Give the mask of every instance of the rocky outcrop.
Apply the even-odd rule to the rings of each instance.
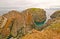
[[[13,23],[11,27],[11,34],[14,38],[15,37],[18,35],[18,31],[23,27],[23,21],[24,23],[23,19],[24,21],[23,17],[20,12],[16,11],[12,10],[14,11],[7,12],[9,13],[2,15],[5,17],[9,19],[13,19],[13,22],[11,23]]]
[[[21,38],[24,39],[60,39],[60,20],[57,20],[55,21],[47,27],[41,31],[34,30],[30,33],[29,33]]]
[[[14,10],[10,11],[7,13],[1,16],[0,17],[0,39],[60,39],[60,16],[59,18],[60,11],[55,12],[56,14],[51,15],[51,19],[50,19],[46,22],[45,23],[46,19],[46,11],[44,9],[36,8],[30,8],[25,10],[21,12],[19,12]],[[58,14],[57,15],[57,13],[58,13]]]
[[[12,23],[12,19],[7,19],[6,17],[2,16],[0,17],[1,19],[0,20],[1,24],[0,29],[0,37],[1,35],[0,39],[7,39],[10,34],[10,27]]]
[[[53,18],[60,17],[60,10],[56,11],[49,17]]]
[[[38,8],[31,8],[27,9],[22,12],[25,20],[26,25],[28,26],[28,24],[33,26],[32,27],[38,30],[40,30],[41,26],[43,25],[46,20],[46,11],[42,9]]]

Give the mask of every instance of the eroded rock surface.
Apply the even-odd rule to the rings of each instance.
[[[55,21],[47,27],[41,31],[34,30],[30,33],[29,33],[21,38],[24,39],[60,39],[60,20],[57,20]]]
[[[53,18],[60,17],[60,10],[56,11],[49,17]]]
[[[40,30],[40,28],[44,23],[46,20],[46,11],[44,9],[36,8],[31,8],[27,9],[22,12],[24,16],[26,25],[29,26],[27,25],[32,25],[35,29]]]

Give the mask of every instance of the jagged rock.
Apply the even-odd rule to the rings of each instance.
[[[34,30],[30,33],[29,33],[21,38],[24,39],[60,39],[60,20],[57,20],[55,21],[47,27],[41,31]]]
[[[11,11],[6,14],[3,15],[5,17],[9,19],[14,19],[12,20],[13,22],[12,22],[12,27],[11,27],[11,35],[14,37],[18,38],[26,34],[27,33],[32,29],[32,26],[30,26],[31,25],[31,23],[28,24],[29,26],[26,25],[26,23],[25,23],[26,20],[28,22],[27,20],[29,19],[24,18],[24,16],[19,12],[13,10],[13,11]],[[26,17],[30,19],[31,17],[29,16]],[[29,22],[30,22],[30,21]],[[30,25],[29,25],[30,24]]]
[[[0,25],[1,23],[0,28],[0,37],[1,35],[0,39],[7,39],[7,38],[10,34],[10,28],[12,20],[10,19],[5,18],[7,17],[1,16],[0,19],[1,17],[0,22],[1,22]]]
[[[49,24],[48,23],[47,21],[47,23],[48,25],[55,21],[58,20],[60,20],[60,10],[57,10],[59,11],[55,11],[50,17],[51,17]]]
[[[0,29],[2,29],[5,25],[7,21],[7,18],[2,16],[0,16]]]
[[[60,20],[56,19],[58,20],[56,20],[53,22],[46,28],[43,30],[47,29],[45,30],[52,29],[54,31],[59,31],[60,33]]]
[[[42,22],[44,20],[44,21],[46,20],[46,15],[45,15],[45,11],[43,9],[39,9],[39,8],[31,8],[31,9],[28,9],[22,12],[23,17],[22,18],[25,20],[22,20],[23,22],[22,24],[19,25],[22,25],[23,27],[20,27],[20,30],[18,31],[19,35],[16,34],[17,32],[16,30],[15,33],[13,33],[14,34],[14,37],[17,37],[18,39],[20,37],[23,35],[23,36],[25,35],[28,33],[36,26],[35,26],[33,21],[39,20],[39,22]],[[14,22],[15,24],[13,24],[14,26],[12,29],[13,31],[18,29],[14,29],[15,28],[15,26],[17,26],[17,20],[15,19],[15,21]],[[38,19],[35,20],[35,17],[37,18],[36,16],[38,16]],[[34,16],[34,13],[38,14],[36,16]],[[43,16],[42,18],[41,16]],[[41,14],[41,16],[40,15]],[[41,17],[41,19],[40,18]],[[31,11],[31,12],[30,12]],[[27,13],[26,12],[27,12]],[[29,13],[28,12],[29,12]],[[43,13],[43,14],[42,14]],[[39,16],[40,16],[40,17]],[[43,19],[43,20],[42,20]],[[19,20],[18,20],[19,21]],[[21,21],[21,20],[20,20]],[[40,21],[41,20],[41,21]],[[38,21],[37,21],[38,22]],[[16,25],[15,25],[16,24]],[[38,29],[38,28],[37,28]],[[14,29],[14,30],[13,30]],[[16,35],[15,34],[16,34]]]
[[[33,22],[32,15],[29,13],[22,13],[24,17],[24,29],[22,30],[24,33],[25,34],[29,32],[29,31],[33,29]]]
[[[41,27],[38,26],[42,26],[46,20],[46,14],[45,10],[38,8],[30,8],[28,9],[27,9],[22,12],[24,15],[26,25],[28,26],[28,24],[33,26],[31,27],[33,27],[38,30],[40,30]]]
[[[24,20],[22,14],[20,12],[13,10],[9,12],[8,13],[3,15],[5,17],[9,19],[13,19],[11,30],[11,34],[14,38],[15,37],[18,35],[18,32],[23,26],[24,21],[22,20]]]
[[[34,21],[41,22],[45,20],[46,20],[46,14],[45,10],[38,8],[30,8],[25,10],[24,9],[23,13],[28,14],[28,13],[32,15]]]
[[[60,10],[56,11],[49,17],[53,18],[60,17]]]
[[[52,22],[52,24],[51,24],[46,28],[43,30],[42,29],[42,33],[46,34],[44,35],[48,37],[48,39],[59,39],[60,37],[60,20],[54,20],[56,21]]]

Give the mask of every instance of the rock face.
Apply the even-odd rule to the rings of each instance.
[[[60,10],[57,11],[55,11],[50,17],[52,18],[50,19],[43,25],[42,29],[49,26],[51,24],[53,24],[51,23],[57,20],[60,20]]]
[[[53,18],[60,17],[60,9],[59,11],[56,11],[49,17]]]
[[[0,29],[4,27],[7,21],[7,18],[2,16],[0,16]]]
[[[34,29],[40,30],[39,27],[40,26],[42,26],[46,20],[46,14],[45,10],[38,8],[30,8],[28,9],[27,9],[22,12],[24,16],[26,25],[28,26],[28,24],[33,26],[34,27],[36,28]]]
[[[11,34],[14,38],[15,37],[18,35],[18,32],[23,26],[24,21],[22,20],[24,20],[22,14],[20,12],[16,11],[12,10],[14,11],[7,12],[9,13],[2,15],[5,17],[9,19],[13,19],[13,22],[11,23],[13,23],[11,27]]]
[[[24,17],[24,30],[23,28],[24,34],[25,34],[32,30],[33,28],[33,22],[32,15],[29,13],[22,13]]]
[[[60,20],[60,17],[58,17],[56,18],[50,19],[40,28],[43,29],[47,27],[51,24],[57,20]]]
[[[28,15],[24,17],[25,16],[20,13],[21,12],[16,11],[12,10],[14,11],[7,12],[9,13],[2,15],[8,19],[12,19],[12,23],[11,21],[12,25],[10,27],[10,34],[12,37],[16,37],[17,39],[22,36],[28,33],[29,32],[31,32],[29,31],[33,29],[31,25],[32,23],[31,24],[31,19],[30,15]],[[27,23],[28,21],[29,23]],[[28,24],[28,26],[26,25]],[[29,21],[29,19],[30,19],[30,20]]]
[[[7,39],[7,38],[10,34],[10,28],[12,20],[10,19],[5,18],[7,17],[1,16],[0,19],[0,39]]]
[[[30,14],[32,15],[34,21],[41,22],[45,20],[46,20],[46,14],[45,10],[38,8],[31,8],[24,10],[23,13]]]
[[[52,22],[53,23],[48,26],[50,27],[48,27],[41,31],[47,36],[48,39],[59,39],[60,37],[60,20],[54,20],[56,21]]]
[[[33,30],[32,32],[27,34],[28,35],[23,36],[22,39],[60,39],[60,20],[57,20],[55,21],[46,28],[41,31]]]
[[[51,14],[51,19],[49,19],[45,24],[46,18],[46,14],[45,10],[38,8],[30,8],[28,9],[27,9],[21,12],[21,13],[17,11],[14,10],[10,11],[7,13],[1,16],[0,17],[0,39],[60,39],[60,11],[56,11],[52,16]],[[58,14],[57,15],[57,13],[58,13]]]
[[[60,20],[60,10],[57,11],[55,11],[50,17],[52,18],[48,20],[44,26],[46,26],[44,27],[48,26],[53,22],[57,20]]]

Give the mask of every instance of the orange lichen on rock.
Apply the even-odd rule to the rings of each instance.
[[[30,34],[28,34],[21,38],[24,39],[59,39],[60,38],[60,34],[59,34],[56,32],[49,29],[50,30],[40,31],[42,32],[38,31],[39,32],[36,31]]]
[[[33,32],[26,34],[26,35],[21,38],[23,39],[41,39],[42,35],[40,32],[41,31],[33,30],[31,31]]]
[[[32,15],[29,13],[24,13],[24,18],[26,19],[24,19],[26,24],[31,24],[33,19],[32,20]]]

